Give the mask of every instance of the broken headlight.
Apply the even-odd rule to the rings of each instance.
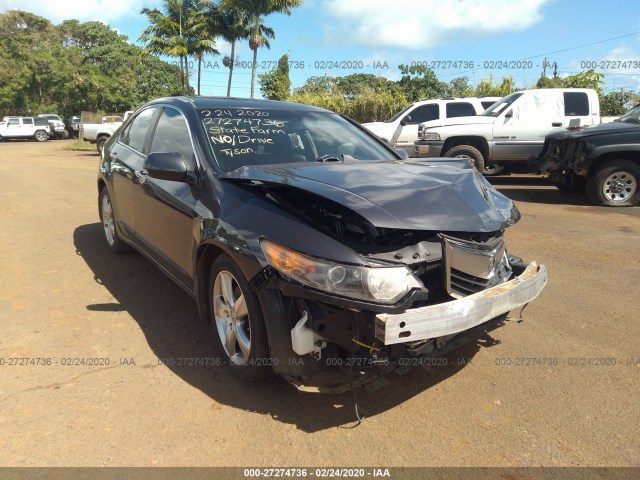
[[[361,300],[390,304],[396,303],[410,291],[415,288],[422,288],[421,283],[415,278],[407,267],[367,267],[343,265],[307,256],[279,245],[267,240],[261,240],[261,247],[269,264],[286,277],[308,286],[339,295]]]

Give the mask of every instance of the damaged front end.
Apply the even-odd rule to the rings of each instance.
[[[519,214],[511,202],[497,192],[466,162],[449,160],[445,163],[421,163],[422,167],[436,165],[430,176],[448,184],[446,191],[435,184],[432,194],[444,201],[444,192],[456,192],[454,186],[467,185],[438,210],[424,200],[419,204],[406,203],[407,221],[400,218],[391,195],[387,205],[372,200],[372,194],[361,189],[353,196],[355,188],[339,185],[337,195],[322,195],[326,183],[318,184],[309,171],[288,172],[286,182],[277,181],[277,169],[242,175],[245,187],[318,231],[318,243],[329,238],[355,254],[360,263],[340,262],[313,254],[313,245],[304,250],[284,245],[281,237],[266,234],[259,240],[266,266],[251,284],[261,295],[268,323],[284,321],[293,356],[274,369],[302,390],[339,393],[355,386],[384,384],[384,374],[395,370],[401,372],[421,363],[413,360],[439,356],[465,343],[475,341],[485,333],[499,325],[507,312],[525,305],[540,294],[547,281],[546,269],[534,262],[528,265],[508,253],[503,231],[519,219]],[[415,164],[395,161],[395,181],[415,175]],[[451,214],[443,216],[439,213],[447,209]],[[425,229],[408,228],[423,224]]]

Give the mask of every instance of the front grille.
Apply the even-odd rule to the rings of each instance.
[[[459,298],[483,291],[508,280],[511,276],[512,270],[507,257],[504,239],[501,235],[490,238],[483,241],[478,241],[463,239],[442,235],[444,257],[445,261],[445,286],[448,293],[455,298]]]

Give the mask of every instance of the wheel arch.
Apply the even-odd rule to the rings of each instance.
[[[487,139],[481,136],[458,136],[456,137],[451,137],[445,140],[442,150],[442,155],[445,155],[448,150],[456,146],[463,145],[468,145],[473,147],[479,150],[483,156],[485,160],[488,160],[489,152],[489,147]]]
[[[640,151],[637,146],[629,146],[624,148],[615,147],[609,148],[604,147],[600,149],[595,150],[591,156],[589,163],[586,166],[589,172],[607,163],[617,160],[625,160],[633,162],[640,165]]]

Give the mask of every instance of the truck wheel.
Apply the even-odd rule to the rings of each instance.
[[[96,147],[99,154],[101,154],[105,143],[108,139],[110,137],[106,136],[102,136],[98,138],[96,142]]]
[[[443,155],[446,157],[453,158],[466,157],[470,158],[473,162],[475,166],[478,171],[484,174],[485,168],[485,164],[484,159],[482,154],[479,150],[474,147],[467,145],[459,145],[451,148]]]
[[[219,256],[213,264],[210,272],[208,294],[211,323],[213,328],[214,340],[225,362],[229,367],[233,375],[240,379],[252,381],[266,378],[272,374],[267,335],[259,300],[252,290],[240,269],[229,256],[224,254]]]
[[[486,176],[497,176],[502,174],[505,170],[505,166],[493,163],[486,164],[485,162],[485,167],[483,173]]]
[[[592,202],[598,205],[609,206],[632,206],[640,203],[640,191],[639,187],[640,179],[640,166],[633,162],[626,160],[615,160],[601,165],[591,172],[587,180],[586,189],[586,195]]]
[[[34,139],[39,142],[43,142],[47,140],[48,140],[48,135],[45,131],[41,130],[39,130],[34,133]]]
[[[62,136],[63,139],[69,139],[70,137],[70,135],[68,131],[66,130],[64,130]]]

